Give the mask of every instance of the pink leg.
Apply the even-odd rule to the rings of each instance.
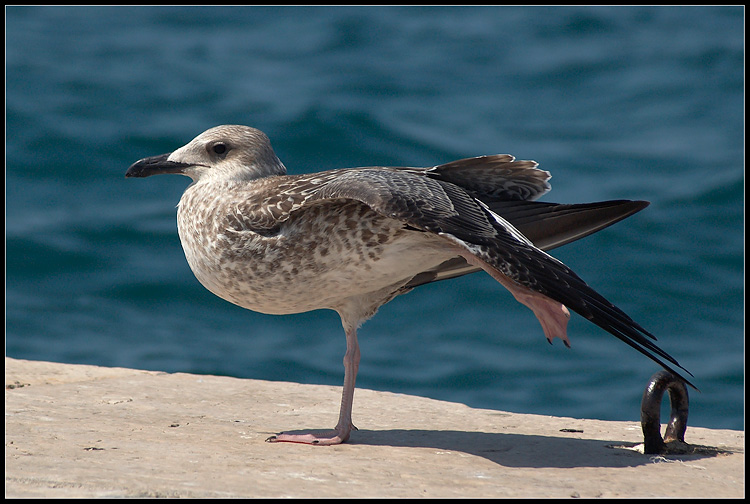
[[[351,418],[356,377],[360,360],[360,352],[357,339],[356,325],[346,329],[347,350],[343,361],[345,369],[345,374],[340,413],[338,424],[332,431],[293,431],[281,433],[267,439],[268,442],[286,442],[321,445],[333,445],[342,443],[348,440],[351,430],[356,430]]]
[[[535,292],[525,287],[517,285],[510,287],[504,284],[517,300],[531,309],[539,320],[541,324],[547,340],[551,343],[554,337],[561,338],[566,347],[570,348],[570,343],[567,334],[567,324],[570,314],[566,306],[543,295]]]
[[[471,264],[482,268],[512,293],[516,300],[528,307],[533,311],[542,326],[546,338],[550,344],[555,337],[561,338],[566,347],[571,347],[567,334],[567,325],[570,315],[566,306],[552,299],[519,284],[504,275],[487,263],[469,252],[461,250],[461,255]]]

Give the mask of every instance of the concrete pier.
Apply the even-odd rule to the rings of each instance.
[[[686,442],[720,449],[719,453],[654,456],[630,448],[643,441],[639,423],[528,415],[470,408],[464,405],[399,394],[358,389],[355,394],[354,421],[359,428],[348,443],[330,448],[264,441],[279,430],[332,427],[336,421],[341,390],[336,387],[31,361],[6,358],[6,479],[5,496],[32,498],[142,497],[298,497],[321,498],[370,497],[628,497],[744,497],[744,432],[687,427]]]

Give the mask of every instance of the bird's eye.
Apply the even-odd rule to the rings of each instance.
[[[222,143],[218,143],[214,145],[212,149],[214,153],[221,156],[225,154],[226,154],[227,150],[228,150],[226,144]]]

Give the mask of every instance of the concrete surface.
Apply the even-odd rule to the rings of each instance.
[[[264,381],[6,359],[6,497],[316,497],[744,497],[744,432],[688,427],[686,442],[722,448],[723,454],[651,456],[626,448],[642,441],[640,424],[505,413],[406,395],[358,389],[355,394],[354,420],[359,429],[349,443],[331,448],[263,441],[281,429],[331,428],[337,419],[341,388]]]

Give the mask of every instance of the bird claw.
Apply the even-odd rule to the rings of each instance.
[[[340,444],[348,440],[351,428],[347,430],[311,431],[299,431],[283,432],[269,437],[265,441],[271,443],[284,442],[325,446]],[[352,426],[355,430],[357,428]]]

